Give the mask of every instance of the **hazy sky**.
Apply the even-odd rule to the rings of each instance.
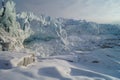
[[[63,17],[68,18],[81,19],[85,19],[91,21],[93,21],[101,23],[120,23],[120,0],[13,0],[16,2],[16,6],[19,12],[20,11],[28,11],[33,12],[38,15],[43,14],[48,15],[54,17]]]

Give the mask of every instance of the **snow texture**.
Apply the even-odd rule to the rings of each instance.
[[[84,20],[78,20],[59,18],[53,18],[44,15],[36,16],[33,13],[23,12],[16,14],[14,1],[10,0],[5,1],[3,0],[2,7],[0,10],[0,51],[1,49],[0,56],[0,80],[120,80],[120,29],[120,25],[102,24],[98,24],[94,22],[88,22]],[[29,55],[29,53],[35,53],[35,55],[33,56]],[[30,63],[33,63],[28,66],[26,66]],[[36,61],[38,62],[34,62],[34,57]],[[7,52],[1,52],[5,50]],[[24,69],[23,67],[19,66],[24,66]]]

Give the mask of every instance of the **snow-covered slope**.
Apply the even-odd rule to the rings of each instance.
[[[7,0],[0,11],[0,50],[7,50],[6,48],[8,47],[12,51],[0,52],[0,80],[120,80],[120,29],[120,25],[103,24],[99,24],[92,22],[88,22],[84,20],[78,20],[59,18],[53,18],[44,15],[36,16],[32,13],[23,12],[21,13],[16,14],[15,9],[15,4],[11,1],[13,0]],[[23,57],[30,53],[35,53],[35,54],[34,58],[32,55],[32,60],[31,60],[31,56],[26,59],[27,58]],[[19,66],[16,62],[21,64],[25,67],[24,68]],[[32,63],[30,62],[34,63],[27,66],[28,63]],[[13,63],[17,64],[12,66]],[[19,49],[19,52],[16,51]],[[8,46],[9,42],[10,46]],[[11,65],[10,67],[9,64],[11,64]],[[36,62],[34,60],[35,58]],[[25,63],[24,65],[22,64]]]
[[[38,62],[35,63],[30,65],[25,68],[17,67],[10,69],[5,70],[3,69],[1,70],[0,68],[0,80],[36,80],[120,80],[120,59],[119,48],[116,48],[112,49],[103,49],[97,50],[90,52],[77,52],[77,56],[76,53],[71,55],[52,56],[47,58],[37,58]]]
[[[34,67],[30,67],[31,70],[33,70],[35,66],[38,69],[38,73],[32,73],[35,71],[30,72],[30,71],[27,71],[28,74],[30,74],[39,80],[41,76],[41,78],[47,80],[47,79],[56,80],[120,80],[119,74],[120,66],[120,61],[119,57],[120,57],[119,53],[120,45],[120,26],[118,25],[104,24],[99,24],[92,22],[88,22],[84,20],[77,20],[69,19],[57,18],[55,19],[41,15],[40,17],[33,16],[33,13],[31,17],[29,13],[25,13],[28,18],[29,19],[30,19],[29,25],[30,25],[34,33],[34,34],[24,41],[24,45],[28,48],[34,50],[37,54],[38,62]],[[22,19],[25,20],[19,15],[24,14],[22,13],[18,15],[18,20]],[[41,58],[41,57],[45,57],[46,58]],[[37,67],[36,66],[40,66],[38,67]]]

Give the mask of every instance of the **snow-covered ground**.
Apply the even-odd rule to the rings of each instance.
[[[90,52],[86,52],[76,51],[75,55],[74,53],[70,55],[65,55],[53,56],[45,58],[37,58],[38,60],[36,61],[39,61],[32,64],[27,67],[21,68],[23,67],[16,67],[9,69],[0,69],[0,80],[120,80],[120,53],[119,55],[120,49],[118,48],[114,48],[116,49],[103,49],[97,50]]]
[[[84,20],[77,20],[60,18],[56,18],[54,19],[48,16],[41,15],[38,17],[36,16],[32,13],[28,13],[24,12],[17,14],[16,13],[15,8],[14,10],[15,4],[9,0],[8,1],[5,5],[5,13],[2,7],[0,14],[3,14],[3,17],[0,18],[0,51],[3,50],[10,50],[12,51],[4,52],[0,52],[0,80],[120,80],[120,25],[103,24],[99,24],[92,22],[88,22]],[[31,53],[35,55],[29,56],[27,56]],[[7,42],[7,46],[5,45]],[[16,18],[17,15],[17,20]]]
[[[43,16],[41,18],[37,18],[33,15],[29,23],[28,21],[28,23],[33,32],[33,34],[23,42],[24,46],[29,51],[19,51],[23,54],[25,54],[21,52],[26,52],[26,53],[31,51],[35,54],[37,58],[37,62],[33,63],[28,66],[24,67],[18,67],[14,66],[8,69],[2,68],[1,66],[0,73],[0,80],[120,80],[120,25],[100,24],[90,22],[73,20],[67,20],[61,19],[59,20],[55,19],[55,20],[48,17],[47,18]],[[19,18],[18,21],[20,22],[21,26],[25,19],[24,18],[24,14],[21,18],[19,14]],[[12,52],[12,54],[16,54],[16,52]]]

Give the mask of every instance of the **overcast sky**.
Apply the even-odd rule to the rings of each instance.
[[[18,11],[28,11],[33,12],[38,15],[43,14],[48,15],[54,17],[61,17],[68,18],[81,19],[85,19],[89,21],[93,21],[101,23],[120,23],[120,0],[13,0],[16,2],[16,6]]]

